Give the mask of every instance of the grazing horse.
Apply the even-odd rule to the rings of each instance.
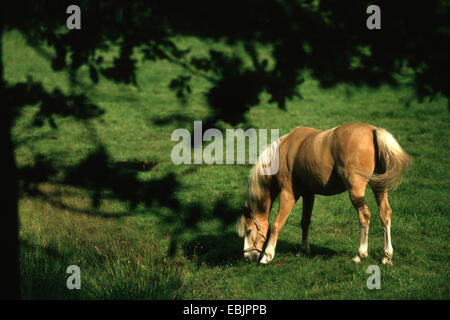
[[[391,264],[393,252],[390,232],[392,211],[388,201],[387,191],[395,189],[399,185],[403,172],[409,161],[409,157],[389,132],[368,124],[350,123],[324,131],[305,127],[297,127],[274,143],[261,154],[250,175],[243,214],[237,223],[238,234],[244,238],[244,257],[249,261],[258,261],[264,265],[274,258],[278,236],[289,214],[299,197],[303,198],[301,226],[302,230],[302,251],[309,254],[308,233],[315,194],[329,196],[348,191],[350,200],[357,212],[360,224],[360,242],[357,255],[352,260],[357,263],[368,257],[368,235],[370,219],[370,212],[364,197],[367,183],[374,192],[384,230],[384,253],[383,264]],[[262,159],[273,158],[274,146],[278,148],[278,172],[271,175],[261,173],[267,165]],[[280,196],[278,213],[269,232],[269,216],[273,202],[278,195]]]

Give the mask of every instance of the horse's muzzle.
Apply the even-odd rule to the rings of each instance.
[[[244,258],[249,262],[257,262],[260,256],[260,252],[255,250],[251,251],[249,251],[244,253]]]

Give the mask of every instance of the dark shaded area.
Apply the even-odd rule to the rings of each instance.
[[[194,118],[183,115],[174,114],[174,115],[162,117],[159,117],[151,120],[151,123],[157,125],[163,126],[169,124],[174,124],[180,127],[182,127],[193,122],[195,120]]]
[[[188,242],[183,244],[183,250],[188,258],[194,261],[198,264],[205,264],[213,266],[218,265],[231,264],[243,259],[243,240],[235,235],[237,234],[228,232],[217,235],[201,235]]]
[[[36,185],[43,182],[48,181],[48,179],[57,173],[57,171],[54,167],[53,163],[43,155],[37,154],[34,159],[34,165],[23,166],[23,167],[17,169],[17,173],[18,179],[21,184],[21,190],[26,193],[30,195],[36,195],[37,193]]]
[[[174,256],[178,248],[178,240],[185,232],[197,232],[199,223],[207,221],[215,221],[220,223],[219,233],[221,234],[225,233],[225,229],[230,225],[234,224],[241,213],[240,208],[231,207],[228,203],[226,197],[223,197],[215,201],[211,201],[207,203],[202,203],[198,202],[181,207],[175,214],[163,216],[163,220],[168,227],[172,230],[171,242],[169,246],[169,256]],[[221,246],[227,239],[222,239],[219,235],[220,239],[216,245]],[[235,233],[233,237],[237,238]]]
[[[141,182],[137,177],[138,170],[134,168],[126,168],[111,161],[108,154],[102,147],[91,154],[77,166],[66,170],[66,177],[63,183],[84,188],[92,193],[93,207],[98,207],[101,199],[117,199],[128,202],[133,210],[140,203],[150,206],[156,203],[162,206],[170,207],[175,210],[181,206],[174,196],[178,188],[178,183],[176,177],[170,173],[162,178],[144,182]]]
[[[116,162],[116,166],[133,170],[145,172],[146,171],[150,171],[159,163],[156,161],[152,160],[148,160],[140,161],[136,160],[134,161],[120,161]]]
[[[37,155],[33,166],[17,169],[14,157],[14,147],[11,129],[23,105],[39,105],[39,111],[34,116],[34,125],[50,124],[56,131],[56,117],[72,117],[85,123],[102,115],[103,111],[89,101],[82,86],[77,85],[77,71],[87,66],[93,86],[103,77],[113,81],[138,85],[136,74],[138,60],[133,53],[141,53],[144,60],[165,61],[181,66],[184,74],[175,76],[168,85],[184,103],[193,89],[190,82],[193,77],[204,77],[212,86],[205,95],[211,108],[211,117],[203,120],[205,129],[214,126],[219,119],[233,125],[246,121],[246,112],[259,102],[260,93],[267,92],[272,102],[284,109],[288,100],[299,95],[298,87],[304,80],[303,74],[308,71],[324,87],[331,87],[342,82],[362,86],[399,85],[398,77],[408,68],[418,99],[450,96],[449,76],[450,11],[447,1],[430,0],[425,3],[405,1],[376,1],[381,9],[381,30],[368,30],[365,26],[367,17],[366,8],[372,2],[359,0],[339,1],[283,0],[217,1],[213,4],[205,0],[182,2],[170,0],[136,1],[22,1],[1,1],[0,37],[6,30],[18,30],[25,36],[27,43],[41,52],[44,45],[54,49],[54,53],[47,54],[55,71],[63,71],[68,74],[74,92],[65,93],[58,89],[49,91],[32,79],[12,85],[5,82],[3,68],[3,47],[0,43],[0,65],[1,133],[6,143],[2,152],[3,190],[7,190],[0,232],[0,241],[4,244],[0,272],[8,281],[0,287],[0,298],[19,298],[19,288],[17,204],[20,184],[22,191],[35,196],[42,196],[36,185],[55,174],[51,159]],[[172,229],[174,235],[191,230],[202,220],[219,220],[226,227],[239,212],[228,205],[225,197],[205,208],[200,202],[184,206],[174,196],[180,186],[175,176],[171,175],[143,183],[136,177],[139,171],[152,170],[155,164],[113,162],[104,146],[93,136],[98,148],[78,165],[65,168],[64,180],[58,183],[85,188],[91,193],[93,211],[98,215],[101,199],[112,198],[128,202],[133,209],[140,204],[148,207],[158,205],[170,208],[174,214],[162,217]],[[194,56],[189,48],[180,48],[173,39],[180,35],[222,41],[229,46],[240,46],[244,53],[213,50],[202,56]],[[65,29],[66,7],[75,3],[81,7],[81,30],[69,31]],[[272,61],[261,57],[260,46],[266,46]],[[226,238],[216,240],[224,245],[224,253],[235,249],[234,244],[226,247]],[[117,52],[110,62],[104,56],[105,51]],[[163,124],[172,119],[158,119],[155,124]],[[176,249],[176,236],[173,236],[172,252]],[[207,247],[210,240],[200,239]],[[175,121],[185,120],[174,116]]]
[[[107,199],[117,199],[127,202],[133,211],[139,203],[147,206],[160,205],[176,210],[180,210],[180,204],[173,195],[179,189],[179,183],[174,175],[169,172],[165,177],[148,181],[140,181],[137,176],[138,172],[145,170],[151,170],[154,166],[155,162],[115,162],[111,160],[109,155],[103,146],[101,145],[76,165],[62,168],[55,168],[53,162],[41,155],[37,155],[32,166],[23,167],[18,169],[18,177],[22,186],[21,191],[30,196],[37,196],[55,206],[71,211],[120,217],[120,214],[107,214],[98,210],[101,201]],[[79,187],[89,192],[92,203],[92,210],[85,210],[73,207],[69,207],[56,199],[38,189],[39,183],[49,181],[54,184],[62,187],[67,186]],[[64,178],[54,177],[57,172],[63,172]]]
[[[57,128],[54,118],[58,116],[61,117],[71,117],[80,120],[86,120],[98,117],[103,114],[103,110],[91,103],[86,95],[82,94],[64,94],[60,89],[55,89],[50,92],[43,88],[42,84],[34,81],[32,78],[28,78],[26,82],[16,84],[12,86],[5,85],[3,92],[4,96],[4,103],[10,110],[12,121],[18,116],[22,107],[28,105],[39,104],[39,111],[33,117],[33,125],[40,126],[47,122],[54,128]]]

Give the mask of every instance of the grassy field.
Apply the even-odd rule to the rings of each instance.
[[[135,204],[108,196],[108,190],[104,191],[94,207],[92,190],[63,184],[63,170],[82,161],[102,143],[114,163],[129,161],[152,163],[151,170],[138,170],[137,177],[142,184],[160,180],[172,172],[179,184],[173,196],[185,208],[194,208],[201,203],[202,213],[209,213],[224,199],[230,208],[238,209],[242,206],[250,165],[174,165],[170,157],[172,148],[177,144],[169,139],[175,128],[193,128],[193,121],[205,119],[209,112],[204,95],[210,84],[203,79],[193,76],[193,91],[185,104],[180,103],[168,86],[171,80],[184,70],[166,62],[140,63],[137,78],[139,86],[118,85],[102,78],[96,87],[90,84],[87,68],[79,71],[80,86],[70,88],[67,73],[53,71],[43,54],[27,46],[20,34],[11,31],[3,37],[5,79],[11,83],[26,81],[28,77],[41,82],[48,91],[59,87],[63,92],[82,89],[105,113],[102,117],[83,122],[68,118],[56,118],[57,130],[47,124],[39,129],[31,125],[38,106],[25,106],[13,128],[18,166],[22,168],[35,164],[37,155],[52,160],[57,170],[50,178],[36,185],[37,194],[23,192],[19,203],[21,254],[22,296],[26,299],[449,299],[450,171],[450,116],[445,98],[419,103],[405,83],[397,88],[385,87],[375,89],[342,85],[326,90],[321,89],[316,81],[309,79],[299,88],[303,98],[289,101],[284,112],[262,95],[260,104],[251,109],[247,117],[252,128],[278,128],[281,136],[298,125],[326,129],[348,122],[364,122],[388,129],[412,157],[413,162],[398,190],[390,195],[392,217],[393,266],[382,266],[383,232],[373,196],[368,190],[366,199],[373,215],[369,237],[369,258],[357,266],[351,261],[359,242],[359,222],[346,193],[331,197],[316,197],[310,232],[311,255],[296,257],[301,241],[301,202],[295,206],[280,236],[275,260],[264,268],[245,262],[242,257],[243,240],[238,238],[233,225],[224,225],[216,219],[203,220],[195,228],[183,229],[164,218],[177,214],[158,200]],[[366,268],[373,263],[381,267],[381,290],[368,290]],[[81,269],[81,290],[68,290],[66,267],[77,264]],[[192,48],[194,53],[201,54],[214,45],[193,39],[178,39],[178,43]],[[167,255],[174,239],[178,240],[173,255]],[[279,207],[275,203],[271,220]]]

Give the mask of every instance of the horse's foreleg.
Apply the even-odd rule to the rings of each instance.
[[[277,215],[273,224],[270,230],[270,237],[268,241],[267,245],[260,263],[265,264],[269,262],[274,258],[275,254],[275,250],[277,242],[278,236],[294,205],[297,199],[291,191],[286,190],[282,190],[280,194],[280,203]]]

